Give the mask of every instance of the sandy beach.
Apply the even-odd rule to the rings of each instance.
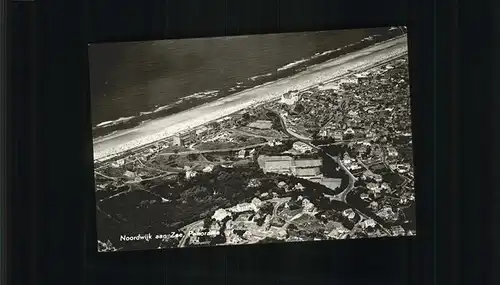
[[[293,76],[258,86],[206,104],[166,117],[153,120],[131,129],[117,132],[93,141],[94,155],[94,160],[102,160],[125,151],[152,143],[158,140],[171,136],[176,133],[187,129],[196,127],[247,108],[257,103],[278,98],[283,94],[290,91],[305,89],[329,80],[340,77],[353,71],[363,69],[407,52],[407,37],[400,37],[346,55],[311,67],[304,71]]]

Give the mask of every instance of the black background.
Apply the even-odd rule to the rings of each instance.
[[[35,3],[15,3],[11,5],[13,24],[13,70],[11,127],[12,195],[11,276],[20,284],[222,284],[431,284],[438,280],[444,284],[491,284],[489,263],[480,263],[491,258],[490,212],[492,167],[487,161],[490,154],[491,106],[490,62],[488,44],[491,37],[491,26],[468,16],[474,11],[486,19],[491,8],[454,1],[441,1],[436,5],[432,1],[370,0],[347,1],[241,0],[215,1],[211,0],[115,1],[111,0],[73,1],[54,0]],[[87,42],[177,38],[386,26],[409,25],[410,63],[413,103],[418,225],[417,238],[387,239],[195,249],[96,254],[95,243],[91,131],[88,89]]]

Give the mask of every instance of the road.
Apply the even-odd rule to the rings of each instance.
[[[344,166],[340,158],[339,157],[335,157],[325,152],[326,155],[333,160],[348,174],[349,178],[349,183],[345,190],[340,193],[339,194],[334,196],[336,200],[346,203],[346,198],[349,192],[354,188],[354,184],[356,180],[356,179],[352,173]],[[305,143],[315,149],[320,150],[322,149],[310,143],[310,139],[306,140],[301,136],[296,134],[288,129],[284,118],[280,115],[280,119],[282,126],[284,130],[288,135],[297,139]]]
[[[358,138],[360,139],[344,140],[340,141],[336,141],[332,143],[326,144],[320,144],[317,146],[324,146],[337,145],[349,143],[354,142],[360,142],[368,140],[365,138]]]
[[[237,134],[243,135],[250,136],[258,138],[263,138],[267,139],[272,138],[280,139],[283,137],[281,136],[260,135],[256,134],[250,132],[239,129],[226,129],[226,131],[234,133],[239,133]]]
[[[345,190],[336,195],[332,197],[337,200],[345,203],[351,205],[346,201],[347,196],[354,188],[354,184],[357,179],[354,176],[345,166],[341,161],[340,157],[335,157],[325,152],[326,155],[338,163],[339,166],[348,174],[349,178],[349,183]],[[289,135],[298,139],[309,145],[314,148],[320,150],[317,146],[313,145],[307,141],[302,140],[298,137],[294,136],[292,132],[290,132],[283,121],[283,118],[280,116],[283,128]],[[359,210],[355,207],[351,206],[355,212],[362,217],[366,219],[370,219],[370,217],[364,214]],[[387,235],[390,235],[390,231],[380,224],[376,222]],[[293,218],[286,222],[285,226],[282,228],[286,228],[296,217]],[[298,217],[299,217],[304,213],[302,213]]]
[[[354,184],[357,179],[354,176],[345,166],[339,156],[338,158],[337,156],[336,160],[338,164],[342,169],[348,175],[349,179],[349,183],[345,190],[335,196],[339,198],[337,199],[342,202],[347,203],[346,198],[350,191],[351,192],[354,188]],[[327,153],[326,154],[333,159],[334,157]]]
[[[289,201],[290,201],[291,198],[289,197],[285,197],[287,198],[275,198],[277,199],[281,199],[277,201],[274,206],[272,216],[271,218],[273,218],[277,215],[277,211],[280,206]]]
[[[381,43],[366,48],[311,67],[295,75],[255,87],[195,108],[166,117],[153,120],[136,127],[126,130],[116,132],[107,136],[95,139],[93,143],[94,155],[94,160],[106,160],[124,152],[142,147],[173,135],[179,132],[197,127],[218,119],[238,112],[246,108],[260,104],[266,101],[273,100],[290,91],[303,90],[327,81],[331,81],[360,70],[367,68],[396,57],[407,54],[407,37],[403,36]]]
[[[373,174],[373,173],[369,168],[362,160],[363,159],[357,158],[357,162],[362,166],[371,174]]]
[[[245,149],[253,148],[266,145],[269,144],[266,142],[264,143],[254,144],[240,147],[228,148],[223,148],[208,150],[194,150],[190,151],[170,152],[161,152],[157,154],[162,156],[169,155],[181,155],[198,154],[211,153],[222,152],[239,151]]]

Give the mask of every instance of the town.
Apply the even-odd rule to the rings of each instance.
[[[138,243],[119,241],[119,235],[141,233],[166,234],[164,239],[147,241],[156,248],[160,248],[326,240],[416,235],[415,202],[408,61],[405,55],[366,70],[304,90],[299,90],[283,94],[280,99],[262,103],[199,127],[103,162],[95,162],[96,197],[99,233],[99,251],[107,251],[138,247]]]

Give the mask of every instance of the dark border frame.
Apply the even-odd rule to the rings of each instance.
[[[9,147],[8,141],[9,131],[7,128],[9,123],[9,114],[10,76],[10,65],[9,54],[10,52],[8,44],[10,23],[10,1],[0,1],[0,133],[0,210],[0,283],[6,283],[10,278],[9,273],[10,269],[9,258],[10,227],[9,214],[10,216],[9,193],[10,179],[8,163],[9,159],[7,150]]]
[[[93,210],[94,201],[93,196],[88,199],[90,205],[88,226],[89,226],[87,246],[88,248],[87,255],[90,265],[89,270],[98,272],[102,272],[99,276],[105,273],[98,269],[109,263],[120,264],[129,270],[133,270],[134,266],[132,260],[143,259],[154,263],[149,265],[163,271],[165,264],[167,264],[169,273],[184,274],[193,269],[203,276],[207,276],[209,269],[203,269],[203,263],[198,261],[192,260],[193,256],[212,256],[217,259],[219,263],[225,262],[227,270],[231,270],[232,265],[238,260],[237,256],[245,256],[252,259],[258,259],[260,255],[263,259],[266,254],[262,253],[249,253],[250,249],[246,246],[231,247],[225,248],[182,249],[182,252],[176,249],[159,251],[133,252],[125,252],[105,254],[95,252],[95,222]],[[302,243],[294,244],[265,245],[260,247],[259,251],[274,252],[279,253],[292,252],[291,256],[303,255],[303,252],[311,251],[316,253],[322,250],[327,250],[338,251],[343,246],[350,249],[356,245],[366,250],[371,247],[375,248],[378,244],[386,250],[392,244],[397,248],[403,250],[400,255],[406,257],[401,260],[402,263],[408,262],[408,266],[405,270],[407,276],[405,281],[411,282],[415,282],[433,274],[431,270],[433,263],[428,260],[426,266],[425,275],[413,273],[411,267],[417,263],[417,259],[427,259],[432,255],[429,248],[420,247],[416,245],[416,240],[426,242],[427,247],[433,243],[426,240],[432,236],[432,228],[433,218],[432,211],[428,211],[422,210],[422,207],[417,206],[417,210],[419,215],[419,224],[427,224],[429,228],[426,227],[422,232],[420,225],[416,238],[405,238],[397,240],[391,239],[386,239],[351,241],[343,241],[339,244]],[[246,29],[250,32],[233,32],[221,29],[216,32],[210,32],[206,30],[202,32],[192,31],[175,31],[171,28],[167,36],[160,35],[153,32],[147,36],[128,35],[119,37],[115,36],[102,36],[89,40],[91,42],[107,42],[115,40],[119,41],[142,40],[148,40],[168,38],[176,38],[201,37],[241,34],[254,34],[260,32],[255,29]],[[414,28],[414,40],[411,44],[410,49],[420,49],[420,52],[413,51],[413,58],[417,52],[420,56],[411,62],[415,62],[415,66],[411,67],[413,73],[420,73],[425,68],[422,53],[432,53],[432,44],[429,45],[428,39],[428,35],[420,34],[420,29]],[[412,86],[418,85],[422,94],[426,94],[426,99],[422,100],[419,107],[413,107],[420,110],[414,112],[414,114],[422,114],[421,110],[428,109],[433,109],[432,104],[432,99],[433,91],[428,92],[434,81],[429,79],[432,74],[421,77],[412,78]],[[278,28],[270,28],[259,31],[269,32],[300,31],[323,30],[333,28],[356,28],[370,26],[377,26],[374,24],[362,24],[344,19],[347,22],[342,25],[330,25],[327,29],[324,24],[316,24],[316,27],[307,26],[307,28],[292,28],[281,30]],[[428,128],[428,126],[433,126],[435,117],[421,117],[415,121],[422,121],[421,125],[417,127],[422,137],[434,135],[433,131]],[[424,169],[422,166],[420,175],[417,172],[416,176],[428,177],[424,187],[429,187],[434,188],[434,175],[432,167]],[[418,199],[427,201],[432,198],[431,190],[424,194],[420,194]],[[392,22],[387,21],[383,24],[390,24],[395,25],[408,23],[400,19]],[[424,146],[420,145],[419,153],[424,153],[429,149]],[[179,259],[189,264],[190,269],[186,269],[188,265],[183,266],[179,265]],[[240,266],[250,266],[250,264],[242,262],[238,261]],[[375,252],[374,255],[384,255],[380,250]],[[349,280],[344,277],[338,276],[345,282],[355,280]],[[426,45],[422,44],[421,38],[426,38]],[[435,203],[431,202],[425,208],[431,207]],[[230,275],[237,279],[236,273]],[[308,277],[293,276],[296,278],[306,278]],[[255,268],[253,272],[261,272],[256,270],[262,270]],[[312,256],[308,255],[308,260],[311,260]],[[241,274],[250,274],[250,272],[243,272]],[[269,271],[269,276],[274,276]],[[153,19],[153,23],[159,19]],[[414,24],[410,20],[410,25]],[[291,281],[292,276],[288,276]],[[423,258],[424,251],[426,255]],[[339,255],[344,255],[347,253],[343,253]],[[288,21],[293,18],[291,16]],[[412,30],[410,26],[410,34]],[[87,102],[87,106],[91,105]]]
[[[45,97],[36,104],[36,146],[31,154],[26,154],[23,162],[27,162],[36,154],[36,170],[23,170],[36,177],[39,192],[26,207],[32,207],[23,219],[31,228],[21,234],[32,235],[33,244],[23,250],[21,245],[18,249],[24,253],[38,252],[36,256],[28,255],[21,264],[28,264],[33,277],[49,284],[86,283],[92,281],[96,284],[105,283],[107,278],[125,281],[137,278],[149,283],[181,280],[188,281],[190,270],[192,278],[213,278],[228,282],[243,278],[249,280],[266,279],[292,282],[294,277],[315,283],[323,281],[356,282],[347,278],[346,269],[330,272],[321,266],[299,276],[279,276],[279,272],[263,268],[258,262],[270,254],[282,254],[286,252],[271,246],[265,246],[266,255],[243,249],[239,252],[219,248],[203,250],[197,253],[188,249],[183,253],[174,252],[168,257],[145,252],[137,255],[122,255],[118,258],[108,258],[94,255],[88,242],[92,237],[80,226],[86,222],[89,227],[91,209],[84,211],[81,202],[67,203],[71,201],[89,201],[84,191],[93,185],[86,177],[91,177],[90,162],[87,158],[91,150],[83,144],[90,136],[87,120],[88,103],[85,96],[86,83],[82,79],[86,76],[86,44],[92,32],[97,32],[102,39],[108,37],[113,30],[123,32],[115,39],[154,39],[286,31],[297,31],[368,26],[392,23],[404,24],[406,15],[390,13],[399,8],[389,8],[378,16],[375,12],[351,19],[352,11],[365,3],[341,4],[327,4],[311,1],[302,5],[290,0],[293,9],[270,13],[261,18],[255,16],[260,9],[275,9],[286,1],[266,1],[260,4],[246,4],[246,12],[232,12],[235,6],[220,5],[219,14],[209,14],[203,3],[174,4],[174,1],[158,1],[147,7],[140,7],[130,12],[131,3],[113,4],[105,8],[96,2],[87,3],[61,0],[48,5],[39,5],[37,13],[38,55],[37,91]],[[424,101],[431,105],[439,87],[439,116],[439,129],[450,130],[453,106],[449,106],[452,91],[445,85],[451,81],[444,74],[453,69],[446,63],[455,62],[457,55],[449,52],[455,42],[448,40],[456,35],[440,35],[438,41],[435,36],[436,17],[434,4],[430,1],[414,1],[411,7],[408,26],[415,27],[415,44],[421,52],[420,63],[426,71],[418,88],[433,99]],[[380,241],[380,245],[386,249],[395,246],[408,252],[407,276],[399,280],[389,277],[386,283],[432,284],[434,273],[434,230],[424,234],[419,228],[418,243],[409,244],[403,240]],[[318,258],[313,256],[330,247],[287,247],[286,254],[303,258],[302,264]],[[439,142],[440,158],[436,167],[448,167],[452,165],[448,159],[453,155],[446,147],[458,139],[450,132],[448,139],[443,133]],[[198,23],[222,17],[227,12],[234,17],[202,27],[188,24],[194,17],[181,17],[188,14],[188,5],[200,7]],[[439,201],[445,207],[455,202],[446,200],[455,177],[447,178],[451,171],[440,173],[439,186],[446,194],[437,193]],[[344,9],[337,26],[328,23],[328,12],[333,8]],[[56,160],[68,159],[68,155],[80,171],[57,168]],[[374,249],[372,244],[360,242],[356,246],[358,250],[366,250],[379,255],[385,254],[379,249]],[[64,135],[69,146],[54,146],[54,137],[61,136],[60,127],[65,127]],[[435,218],[430,210],[417,206],[420,214],[431,223]],[[443,238],[438,245],[453,251],[456,245]],[[142,26],[134,21],[133,15],[152,18]],[[127,29],[121,20],[137,24],[127,36]],[[439,61],[439,74],[426,61]],[[110,28],[107,35],[96,23],[107,23]],[[401,10],[408,10],[407,2],[395,1]],[[434,201],[432,195],[422,194],[417,199]],[[367,4],[366,9],[381,11],[377,4]],[[435,48],[436,40],[445,48],[443,53]],[[30,188],[22,191],[28,196],[38,192]],[[287,274],[295,270],[282,266],[281,273]],[[454,11],[448,3],[442,3],[443,10]],[[316,273],[324,277],[317,280],[307,279]],[[342,251],[337,257],[350,257],[350,252]],[[444,19],[452,23],[450,16],[441,14],[438,19]],[[323,15],[311,23],[307,18],[315,15]],[[442,277],[450,280],[452,272],[448,271]],[[203,256],[211,256],[212,260],[197,260]],[[167,7],[176,13],[163,14]],[[442,29],[446,31],[458,29],[450,26]],[[241,256],[252,257],[247,261],[241,261]],[[208,261],[215,264],[207,268],[204,263]],[[61,177],[55,177],[53,170],[58,170]],[[82,182],[72,187],[67,186],[76,181]],[[67,154],[59,153],[61,149],[71,151]],[[450,258],[439,262],[450,264]],[[277,17],[282,20],[269,25]],[[88,17],[85,27],[85,11]],[[35,185],[23,182],[31,188]],[[67,119],[61,123],[60,116]]]

